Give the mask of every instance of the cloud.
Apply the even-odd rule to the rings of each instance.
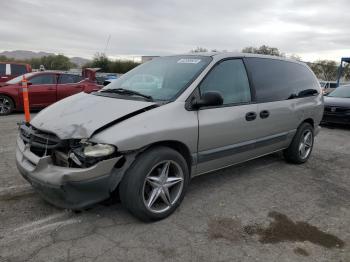
[[[62,53],[72,56],[90,57],[96,52],[104,51],[108,35],[112,36],[106,53],[111,56],[124,55],[162,55],[186,52],[197,46],[213,49],[238,51],[247,46],[256,46],[264,44],[277,47],[283,52],[294,53],[313,59],[331,56],[335,59],[344,51],[350,55],[350,36],[347,32],[350,17],[345,15],[350,6],[350,2],[346,0],[329,1],[303,0],[266,1],[254,0],[237,1],[227,0],[203,0],[199,1],[175,0],[159,0],[149,1],[133,0],[125,1],[107,0],[103,1],[83,0],[70,1],[66,0],[54,1],[32,0],[15,0],[11,1],[3,1],[1,5],[3,11],[0,17],[0,49],[11,50],[21,49]]]

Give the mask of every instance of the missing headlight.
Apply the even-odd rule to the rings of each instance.
[[[65,148],[61,148],[60,150],[56,150],[53,154],[53,160],[56,165],[67,167],[77,167],[84,168],[89,167],[95,164],[100,161],[111,158],[117,156],[117,149],[113,145],[101,144],[92,143],[85,140],[78,141],[76,140],[72,140],[67,143]]]

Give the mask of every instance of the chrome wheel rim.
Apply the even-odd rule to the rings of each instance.
[[[182,169],[179,164],[171,160],[167,160],[156,164],[147,175],[144,182],[143,189],[143,199],[145,207],[150,211],[154,213],[161,213],[166,211],[170,209],[177,201],[180,197],[183,189],[184,179],[184,175]]]
[[[9,113],[11,110],[11,105],[10,100],[4,97],[0,97],[0,114],[2,114]]]
[[[299,145],[299,154],[301,159],[305,159],[309,156],[312,149],[313,143],[313,133],[309,130],[305,130],[302,135],[300,144]]]

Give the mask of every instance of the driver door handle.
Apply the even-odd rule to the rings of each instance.
[[[255,112],[248,112],[245,117],[247,121],[252,121],[256,119],[257,115]]]

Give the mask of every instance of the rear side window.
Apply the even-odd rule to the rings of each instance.
[[[297,63],[272,59],[260,58],[246,58],[245,62],[248,70],[251,74],[251,79],[256,91],[256,98],[258,102],[266,102],[279,101],[299,97],[305,96],[306,93],[311,95],[317,93],[319,85],[315,78],[307,67]]]
[[[35,85],[46,84],[55,84],[55,78],[53,74],[41,74],[43,75],[34,76],[28,81]]]
[[[6,73],[6,64],[0,64],[0,75],[5,75]]]
[[[217,92],[221,94],[224,100],[224,105],[231,104],[247,103],[251,101],[251,96],[249,83],[245,68],[243,63],[241,59],[235,59],[231,60],[226,60],[217,65],[211,70],[203,81],[200,85],[200,93],[211,91]]]
[[[63,74],[59,76],[58,83],[60,84],[64,84],[75,83],[79,82],[83,80],[83,77],[79,76],[80,75]]]
[[[11,64],[11,74],[14,75],[21,75],[27,73],[27,70],[25,65],[15,64]]]

